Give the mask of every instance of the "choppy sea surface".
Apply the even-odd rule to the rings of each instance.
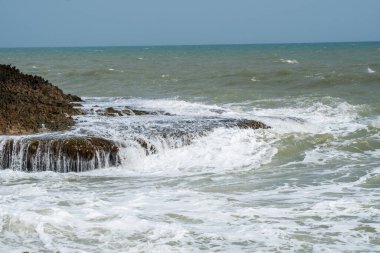
[[[16,168],[0,171],[0,252],[7,252],[160,252],[380,252],[380,43],[317,44],[143,47],[41,48],[0,49],[0,62],[15,65],[26,73],[40,75],[65,91],[84,97],[83,109],[114,107],[118,109],[128,106],[143,110],[165,112],[156,115],[108,117],[91,114],[76,117],[77,125],[70,131],[56,134],[79,134],[104,136],[121,144],[122,165],[82,173],[22,172]],[[209,123],[227,119],[258,119],[272,128],[256,130],[231,128]],[[137,136],[153,144],[158,152],[150,153],[131,141]],[[164,138],[162,131],[175,133]],[[178,132],[190,139],[178,138]]]

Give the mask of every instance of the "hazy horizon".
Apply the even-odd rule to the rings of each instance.
[[[105,47],[103,48],[112,47],[178,47],[184,47],[201,46],[199,47],[206,46],[254,46],[277,45],[289,45],[306,44],[304,45],[311,44],[340,44],[363,43],[380,43],[380,39],[379,41],[328,41],[306,42],[294,42],[262,43],[240,43],[228,44],[224,43],[216,44],[174,44],[148,45],[150,44],[142,45],[84,45],[76,46],[78,45],[66,46],[21,46],[9,47],[5,46],[5,47],[0,46],[0,49],[26,49],[30,48],[31,49],[36,48],[34,49],[43,48],[96,48]]]
[[[59,1],[39,0],[34,1],[20,0],[8,1],[0,0],[0,30],[2,34],[0,41],[0,48],[39,47],[87,47],[110,46],[147,46],[204,45],[257,44],[320,43],[355,42],[367,42],[380,41],[380,30],[376,28],[380,21],[380,1],[372,0],[361,1],[351,0],[344,1],[310,0],[293,0],[284,2],[276,0],[241,0],[234,2],[223,0],[196,1],[189,2],[166,0],[158,2],[147,0],[140,1],[64,0]]]

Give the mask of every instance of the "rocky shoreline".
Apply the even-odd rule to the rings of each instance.
[[[82,100],[78,97],[70,94],[64,94],[62,90],[45,80],[41,77],[24,74],[14,67],[10,65],[0,65],[0,134],[5,135],[12,135],[31,134],[41,132],[66,130],[75,124],[72,116],[82,113],[76,109],[71,102],[78,102]]]
[[[11,65],[0,65],[0,135],[7,135],[6,139],[1,141],[0,158],[0,169],[6,169],[10,168],[25,171],[44,171],[49,170],[59,172],[77,172],[109,166],[115,166],[119,164],[118,149],[114,142],[106,139],[92,136],[44,137],[29,137],[35,134],[56,131],[63,131],[68,130],[76,124],[72,116],[83,114],[81,110],[75,107],[73,102],[82,102],[81,97],[65,93],[60,89],[41,77],[24,74]],[[13,138],[8,135],[28,135],[24,138]]]
[[[147,111],[126,107],[122,109],[116,109],[112,107],[102,108],[94,108],[89,111],[80,109],[82,98],[69,94],[65,94],[62,90],[40,77],[24,74],[13,66],[0,64],[0,138],[0,165],[0,169],[11,169],[27,171],[79,172],[112,166],[117,166],[121,164],[118,144],[103,137],[97,136],[48,135],[40,134],[58,131],[66,131],[71,129],[76,123],[73,116],[92,114],[108,117],[140,117],[156,115],[174,116],[168,113],[160,111]],[[243,129],[251,129],[268,128],[270,127],[259,121],[244,119],[239,120],[233,119],[219,121],[226,127],[235,127]],[[146,140],[139,138],[134,140],[144,149],[147,155],[156,153],[156,148]],[[186,141],[184,145],[191,145],[191,139]],[[177,134],[183,139],[186,133]],[[163,133],[163,138],[167,135]]]

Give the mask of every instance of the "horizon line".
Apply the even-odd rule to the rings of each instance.
[[[17,46],[13,47],[5,46],[0,46],[0,49],[27,49],[50,48],[89,48],[112,47],[184,47],[189,46],[187,47],[194,46],[232,46],[265,45],[287,45],[306,44],[304,45],[311,44],[339,44],[362,43],[380,43],[380,41],[373,40],[369,41],[330,41],[308,42],[285,42],[251,43],[218,43],[212,44],[214,43],[196,44],[154,44],[148,45],[150,44],[142,45],[96,45],[74,46],[76,45],[70,46]]]

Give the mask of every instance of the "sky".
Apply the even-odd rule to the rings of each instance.
[[[273,43],[380,41],[380,0],[0,0],[0,47],[62,47],[77,46],[122,46],[145,45],[187,45],[210,44],[240,44]]]

